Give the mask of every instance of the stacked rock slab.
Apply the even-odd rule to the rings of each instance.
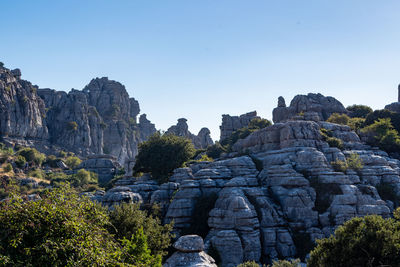
[[[339,101],[332,97],[326,97],[320,94],[313,94],[311,93],[307,95],[297,95],[291,102],[289,107],[286,107],[283,97],[278,98],[278,107],[273,110],[273,122],[275,123],[282,122],[294,119],[312,120],[315,121],[326,120],[334,113],[347,113],[347,111],[343,105]]]
[[[211,138],[210,134],[210,130],[207,128],[202,128],[199,132],[197,136],[193,134],[188,130],[187,119],[183,118],[179,118],[181,119],[178,119],[178,123],[175,125],[170,127],[166,132],[166,134],[172,134],[178,136],[184,137],[190,139],[193,143],[195,148],[198,149],[204,149],[211,145],[214,143]]]
[[[220,141],[221,141],[231,136],[232,133],[237,130],[248,126],[251,120],[255,118],[259,118],[261,117],[257,116],[257,111],[252,111],[254,112],[249,112],[245,114],[243,114],[239,116],[231,116],[226,114],[222,115],[222,123],[220,127],[221,134],[220,135]]]
[[[167,259],[163,266],[166,267],[217,267],[213,258],[204,252],[204,245],[203,240],[200,236],[194,235],[187,235],[181,237],[174,243],[173,247],[178,250],[171,257]]]

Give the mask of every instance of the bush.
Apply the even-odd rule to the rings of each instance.
[[[98,182],[98,178],[96,173],[91,172],[84,169],[79,169],[76,174],[73,175],[73,179],[74,177],[76,181],[75,185],[84,185]]]
[[[290,260],[277,260],[279,261],[274,260],[271,266],[272,267],[301,267],[299,259],[294,259]]]
[[[77,131],[78,129],[78,125],[75,121],[71,121],[67,123],[67,130],[72,131]]]
[[[45,162],[43,163],[53,168],[57,168],[57,162],[60,160],[54,155],[48,155],[46,158]]]
[[[336,161],[331,162],[331,165],[335,171],[340,172],[346,172],[348,168],[348,165],[346,161],[338,160],[334,160]]]
[[[346,159],[348,168],[358,171],[362,169],[363,167],[363,163],[360,157],[357,153],[351,153],[349,157]]]
[[[52,190],[42,195],[42,199],[35,201],[23,201],[21,197],[15,195],[8,201],[0,203],[0,222],[0,263],[9,266],[94,266],[115,265],[114,255],[120,247],[106,230],[109,221],[103,208],[88,199],[79,197],[67,188]]]
[[[327,139],[326,137],[326,142],[328,143],[330,147],[335,147],[341,149],[343,149],[343,141],[341,139],[334,137],[328,137]]]
[[[172,174],[173,170],[180,167],[196,153],[192,142],[188,139],[173,135],[161,135],[160,133],[156,133],[144,142],[139,145],[139,150],[134,168],[134,172],[148,172],[152,174],[153,178],[161,184],[168,181],[168,176]]]
[[[29,171],[27,175],[31,177],[34,177],[42,179],[45,178],[45,174],[44,171],[38,168],[35,169],[30,171]]]
[[[317,245],[315,249],[311,251],[307,266],[313,267],[326,266],[397,266],[400,261],[400,223],[392,218],[386,219],[376,215],[370,215],[361,218],[357,217],[350,220],[338,227],[334,234],[328,238],[317,240]]]
[[[206,154],[210,157],[214,159],[216,159],[220,157],[222,153],[225,153],[226,151],[226,150],[218,141],[213,145],[208,147],[206,151]]]
[[[4,165],[3,169],[5,172],[9,172],[13,171],[13,168],[11,164],[9,163],[8,163]]]
[[[343,125],[347,125],[350,119],[350,117],[345,114],[333,113],[327,120],[327,122],[329,122]]]
[[[262,129],[272,125],[271,121],[270,121],[266,119],[257,118],[253,118],[249,123],[248,128],[251,129]]]
[[[372,124],[362,129],[361,131],[369,136],[368,141],[369,145],[375,145],[388,152],[397,152],[400,148],[400,137],[397,131],[394,129],[390,119],[386,118],[384,119],[379,119]]]
[[[20,150],[19,149],[18,154],[23,156],[26,160],[27,161],[36,165],[39,166],[43,163],[45,159],[45,155],[41,153],[34,148],[24,148]]]
[[[152,254],[161,256],[161,257],[166,255],[166,249],[170,246],[172,237],[171,233],[173,225],[171,224],[162,225],[159,218],[146,212],[147,211],[140,210],[140,203],[131,204],[124,203],[120,205],[114,206],[114,209],[109,211],[109,217],[112,224],[111,230],[115,235],[117,239],[129,238],[142,227],[144,231],[151,238],[147,240],[149,248]]]
[[[66,158],[65,162],[68,167],[72,169],[74,169],[80,165],[82,161],[77,157],[75,156],[71,156],[67,158]]]
[[[366,118],[368,114],[373,112],[372,108],[368,107],[370,106],[362,105],[351,105],[353,106],[348,106],[346,109],[351,112],[349,114],[351,118]]]
[[[391,122],[393,126],[396,130],[398,133],[400,130],[400,114],[384,109],[382,110],[378,110],[374,111],[367,116],[365,120],[365,126],[369,126],[369,125],[373,124],[380,119],[390,119]]]
[[[242,263],[236,266],[239,267],[260,267],[260,265],[254,261],[249,261]]]
[[[18,155],[16,159],[15,160],[16,165],[20,168],[23,168],[25,166],[26,162],[25,156],[24,158],[22,155]]]
[[[353,131],[358,132],[362,129],[363,126],[364,128],[365,119],[363,118],[350,118],[350,120],[349,120],[347,125],[350,126],[350,127]]]

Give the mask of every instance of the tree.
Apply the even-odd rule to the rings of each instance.
[[[350,117],[345,114],[333,113],[327,120],[327,122],[329,122],[343,125],[347,125],[350,119]]]
[[[145,211],[140,209],[140,203],[132,204],[123,203],[114,207],[114,209],[109,211],[109,217],[112,225],[111,232],[114,233],[117,239],[129,239],[142,228],[145,233],[150,237],[147,242],[152,254],[161,257],[166,255],[166,249],[170,246],[172,237],[171,233],[173,225],[171,224],[162,225],[160,219],[156,216],[149,214]]]
[[[368,107],[370,106],[362,105],[351,105],[353,106],[348,106],[346,109],[351,112],[349,114],[351,118],[366,118],[369,113],[373,112],[372,108]]]
[[[190,140],[182,137],[167,134],[161,135],[158,131],[146,141],[139,145],[139,150],[134,168],[134,172],[147,172],[151,173],[154,179],[161,183],[168,181],[168,176],[172,174],[173,170],[182,166],[184,162],[185,162],[194,156],[195,152],[194,146]]]
[[[73,193],[68,186],[45,192],[41,200],[33,201],[24,201],[21,196],[13,195],[10,200],[2,202],[0,208],[0,253],[1,257],[0,263],[9,266],[65,266],[104,265],[116,263],[112,256],[119,246],[105,228],[109,223],[106,212],[98,205],[86,198],[80,197]]]
[[[309,267],[320,266],[332,267],[336,266],[397,266],[400,261],[400,223],[392,218],[386,219],[376,215],[370,215],[362,218],[358,217],[348,221],[343,225],[337,228],[334,235],[328,238],[317,240],[317,246],[310,254],[310,258],[307,263]]]
[[[67,157],[65,161],[66,164],[69,168],[74,169],[80,165],[81,164],[81,160],[78,157],[74,156],[69,156],[71,157]]]

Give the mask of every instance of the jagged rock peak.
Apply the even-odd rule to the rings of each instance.
[[[222,123],[220,127],[221,134],[220,137],[220,141],[221,141],[230,136],[235,131],[241,128],[246,127],[247,127],[251,120],[255,118],[261,118],[258,116],[256,111],[252,111],[245,114],[243,114],[239,116],[231,116],[227,114],[223,114],[222,117]]]
[[[191,133],[188,128],[187,119],[183,118],[179,118],[177,124],[170,127],[168,129],[166,132],[168,134],[172,134],[178,136],[184,137],[190,139],[193,143],[196,149],[203,149],[213,144],[213,141],[210,136],[210,130],[207,128],[202,128],[199,132],[197,136]]]
[[[0,64],[0,135],[3,137],[21,137],[33,139],[45,139],[48,137],[48,133],[44,119],[46,116],[45,106],[42,100],[36,95],[37,87],[29,82],[21,79],[21,71],[18,69],[10,70],[4,67],[3,64]]]
[[[273,110],[273,122],[276,123],[296,119],[319,121],[326,120],[334,113],[347,113],[347,111],[340,101],[330,96],[326,97],[319,93],[318,94],[310,93],[307,95],[299,95],[295,96],[291,102],[289,107],[285,107],[283,97],[278,98],[278,107]]]

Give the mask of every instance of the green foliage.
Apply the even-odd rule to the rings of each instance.
[[[184,235],[191,234],[195,234],[205,238],[208,233],[210,229],[207,222],[209,217],[209,213],[214,207],[216,201],[218,197],[214,192],[213,194],[209,194],[200,196],[195,199],[195,204],[191,218],[190,222],[190,226],[182,230],[181,234]]]
[[[16,165],[20,168],[24,167],[26,163],[26,160],[24,156],[20,155],[18,155],[15,160]]]
[[[182,166],[187,161],[192,158],[195,152],[194,146],[190,140],[185,138],[173,135],[161,135],[160,133],[156,133],[144,142],[139,145],[139,150],[134,168],[134,172],[148,172],[152,174],[153,178],[159,182],[160,184],[168,181],[168,177],[173,171],[175,169]]]
[[[45,157],[47,158],[46,159],[44,163],[53,168],[57,168],[57,162],[60,160],[54,155],[49,155]]]
[[[89,199],[78,197],[68,188],[60,188],[55,190],[45,192],[41,200],[33,201],[23,201],[21,197],[15,195],[8,201],[2,202],[0,208],[0,247],[1,263],[8,266],[101,266],[114,264],[113,254],[119,248],[105,228],[108,224],[108,219],[104,210]]]
[[[18,155],[22,155],[26,160],[28,162],[37,166],[39,166],[44,162],[45,158],[46,158],[44,154],[41,153],[34,148],[24,148],[18,151]]]
[[[328,238],[317,240],[317,247],[310,253],[310,257],[307,263],[310,267],[324,266],[328,267],[339,266],[397,266],[400,261],[400,223],[392,218],[386,219],[376,215],[370,215],[361,218],[357,217],[346,222],[335,231],[335,234]]]
[[[331,165],[335,171],[339,172],[343,172],[343,173],[347,171],[348,167],[348,165],[346,161],[340,160],[338,159],[336,160],[332,162],[331,161]]]
[[[357,153],[351,153],[347,159],[346,158],[348,168],[358,171],[362,169],[363,167],[363,163],[360,157]]]
[[[30,177],[34,177],[42,179],[46,176],[45,175],[44,171],[38,168],[35,169],[30,171],[29,171],[27,175]]]
[[[239,267],[260,267],[260,265],[254,261],[249,261],[242,263],[236,266]]]
[[[394,152],[400,150],[400,137],[396,129],[394,129],[390,119],[388,117],[383,119],[379,119],[372,124],[362,129],[361,131],[366,134],[370,136],[368,143],[372,145],[375,145],[388,152]]]
[[[329,122],[343,125],[347,125],[350,119],[350,117],[345,114],[333,113],[327,120],[327,122]]]
[[[3,167],[3,169],[5,172],[9,172],[13,171],[13,168],[11,164],[9,163],[5,164]]]
[[[351,112],[349,113],[351,118],[366,118],[368,114],[373,112],[372,108],[368,107],[370,106],[362,105],[351,105],[353,106],[348,106],[346,109]]]
[[[149,266],[156,267],[162,267],[161,262],[161,255],[158,255],[155,257],[152,255],[150,250],[148,247],[148,241],[147,237],[144,233],[142,227],[138,227],[140,228],[132,235],[130,239],[123,238],[121,241],[122,243],[123,249],[121,253],[121,257],[124,263],[130,264],[134,264],[136,266],[141,266],[145,267]]]
[[[66,164],[69,168],[74,169],[80,165],[81,164],[81,160],[78,157],[74,156],[69,156],[71,157],[67,157],[65,161]]]
[[[88,171],[84,169],[81,169],[77,171],[77,173],[72,177],[75,177],[78,185],[83,185],[92,183],[96,183],[98,182],[98,178],[96,173]]]
[[[290,260],[277,260],[279,261],[274,260],[271,266],[272,267],[301,267],[299,259],[294,259]]]
[[[367,116],[365,122],[365,126],[368,126],[372,124],[376,121],[380,119],[390,119],[392,125],[396,130],[398,133],[400,130],[400,114],[384,109],[382,110],[378,110],[374,111]]]
[[[359,132],[364,126],[365,120],[364,118],[360,118],[356,117],[354,118],[350,118],[347,125],[354,131]]]
[[[67,157],[67,152],[61,150],[59,153],[59,157],[63,158]]]
[[[254,118],[249,123],[248,128],[251,129],[256,129],[256,130],[265,128],[272,125],[271,121],[267,120],[268,119]]]
[[[215,144],[211,146],[208,147],[206,151],[206,154],[210,157],[214,159],[216,159],[220,157],[222,153],[223,153],[227,152],[225,148],[218,142],[215,142]]]
[[[343,149],[343,141],[341,139],[334,137],[328,137],[327,139],[326,137],[326,142],[328,143],[330,147],[335,147],[341,149]]]
[[[45,178],[49,180],[50,180],[50,184],[55,187],[61,187],[66,183],[68,183],[72,185],[76,190],[80,191],[84,191],[88,190],[90,186],[97,185],[98,183],[98,179],[97,174],[83,169],[81,169],[75,174],[68,175],[63,172],[58,172],[48,173]]]
[[[71,121],[67,123],[67,130],[72,131],[77,131],[78,129],[78,125],[75,121]]]
[[[150,237],[147,242],[152,254],[161,257],[166,255],[166,249],[170,246],[172,237],[171,233],[173,225],[171,224],[162,225],[160,220],[157,216],[149,214],[145,210],[140,210],[140,206],[138,203],[132,204],[123,203],[123,204],[115,206],[113,210],[109,211],[109,217],[112,224],[111,230],[115,235],[117,239],[128,239],[143,227],[144,232]]]

